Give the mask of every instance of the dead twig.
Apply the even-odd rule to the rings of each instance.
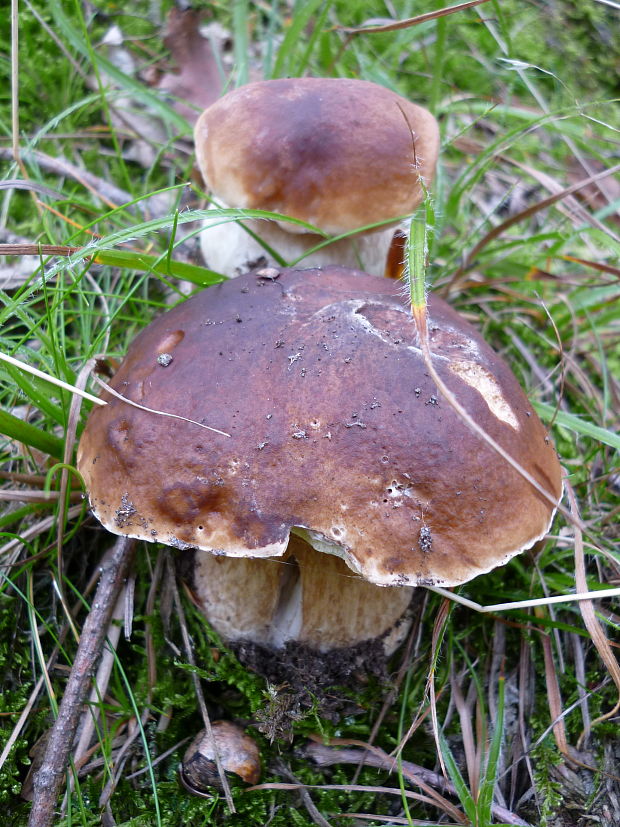
[[[320,743],[310,743],[305,750],[305,754],[321,767],[327,767],[338,763],[355,764],[362,762],[366,765],[390,772],[396,772],[401,771],[403,776],[412,784],[420,787],[420,782],[456,796],[457,794],[455,787],[441,775],[411,762],[403,760],[399,762],[375,747],[371,751],[359,749],[335,749]],[[494,804],[492,808],[492,813],[498,820],[511,825],[517,825],[521,827],[531,827],[528,823],[505,808]],[[360,741],[359,745],[364,746]]]
[[[51,730],[41,766],[34,779],[33,805],[28,823],[29,827],[47,827],[54,822],[56,804],[69,759],[82,709],[91,681],[94,670],[100,657],[112,613],[133,559],[135,542],[127,537],[119,537],[104,569],[81,634],[78,648],[55,723]]]
[[[22,153],[22,163],[28,160],[35,162],[43,171],[75,180],[110,208],[115,209],[121,206],[135,201],[135,196],[86,170],[79,168],[63,158],[50,156],[40,151],[30,150]],[[147,212],[154,215],[165,215],[169,206],[167,200],[165,206],[163,200],[159,204],[158,197],[154,196],[126,207],[131,211],[136,209],[140,212]],[[0,148],[0,160],[14,161],[13,149]]]
[[[278,773],[289,781],[299,785],[299,793],[303,803],[308,813],[314,824],[318,825],[318,827],[332,827],[329,821],[326,820],[314,803],[308,791],[294,774],[289,769],[283,762],[278,762],[277,767]]]
[[[403,20],[381,25],[374,26],[348,27],[337,27],[339,31],[343,31],[351,35],[356,34],[381,33],[395,31],[405,29],[432,20],[471,8],[483,4],[489,0],[468,0],[468,2],[464,2],[454,6],[447,7]]]

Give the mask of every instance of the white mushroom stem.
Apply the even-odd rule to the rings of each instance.
[[[403,640],[410,625],[406,613],[413,591],[412,587],[383,587],[367,582],[353,572],[338,556],[318,552],[299,537],[292,535],[285,555],[279,558],[261,559],[224,557],[197,551],[195,560],[194,589],[206,616],[220,635],[230,642],[250,641],[273,649],[280,649],[293,640],[323,652],[350,646],[385,635],[383,643],[387,655],[391,654]]]
[[[270,220],[248,219],[242,223],[216,217],[205,220],[200,240],[202,253],[208,268],[233,278],[247,271],[261,258],[266,259],[268,265],[280,265],[243,225],[260,238],[288,264],[299,262],[301,268],[326,266],[336,261],[341,265],[364,270],[375,275],[384,275],[387,256],[395,232],[400,229],[400,225],[393,225],[370,233],[358,234],[331,243],[317,251],[307,254],[310,250],[323,241],[321,236],[284,229],[282,225]],[[214,211],[226,206],[220,203],[219,207],[211,206]]]

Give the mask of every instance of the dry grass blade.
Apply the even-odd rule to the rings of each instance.
[[[0,352],[0,360],[26,371],[33,375],[72,393],[81,396],[97,405],[103,406],[107,404],[105,401],[98,398],[66,382],[37,369],[6,354]]]
[[[605,665],[620,694],[620,667],[608,641],[596,617],[592,601],[580,601],[580,610],[586,627],[602,661]],[[586,578],[583,539],[579,531],[575,528],[575,572],[576,588],[587,586]],[[613,716],[620,710],[620,696],[616,703],[612,709],[592,722],[592,726]],[[578,508],[574,492],[571,486],[567,484],[567,489],[570,507],[575,513]],[[579,740],[579,745],[584,740],[583,732]]]
[[[100,406],[104,406],[109,403],[85,391],[78,386],[72,385],[5,354],[0,353],[0,361],[4,361],[30,373],[68,391],[73,394],[84,398]],[[180,415],[147,407],[125,397],[112,388],[106,383],[101,381],[98,377],[92,374],[94,381],[108,393],[112,396],[135,408],[157,415],[178,419],[225,437],[231,437],[228,433]],[[89,365],[94,365],[99,357],[93,357]]]
[[[449,599],[444,599],[439,608],[433,626],[431,645],[431,667],[428,674],[426,691],[430,700],[431,717],[434,737],[437,749],[437,753],[443,775],[447,779],[448,775],[440,747],[439,730],[440,732],[437,713],[437,701],[435,689],[435,668],[439,655],[439,651],[449,617],[451,608],[451,604]],[[399,745],[399,751],[403,746]]]
[[[425,821],[396,816],[388,816],[366,813],[339,813],[337,818],[346,818],[358,820],[376,821],[380,823],[385,823],[389,825],[413,825],[416,827],[435,827],[436,822]],[[451,827],[451,824],[446,824],[445,827]]]
[[[466,425],[500,456],[540,494],[556,509],[562,513],[569,521],[577,525],[586,532],[586,527],[572,514],[541,484],[472,418],[443,381],[434,366],[431,353],[426,322],[426,310],[421,311],[417,307],[412,311],[418,328],[420,346],[426,367],[439,392]]]
[[[552,730],[559,750],[565,757],[570,758],[569,750],[563,718],[564,714],[558,678],[551,645],[551,638],[546,632],[542,632],[540,637],[543,651],[548,704],[552,722]],[[536,617],[543,618],[544,614],[542,607],[535,607],[534,612]]]
[[[575,197],[567,194],[564,205],[558,205],[572,221],[575,226],[585,222],[590,224],[605,233],[615,237],[612,231],[605,223],[601,221]],[[511,157],[502,155],[502,160],[524,171],[554,195],[561,193],[564,188],[554,177],[530,165],[522,163]],[[591,169],[585,171],[590,175],[595,174]]]
[[[463,748],[465,755],[465,761],[472,797],[476,800],[478,796],[480,784],[480,761],[472,724],[472,710],[462,693],[459,678],[455,673],[453,664],[450,677],[451,689],[451,697],[456,707],[460,719]]]
[[[50,156],[38,151],[30,150],[25,158],[32,158],[41,169],[47,172],[61,176],[66,176],[76,181],[98,198],[108,207],[115,209],[120,205],[128,203],[134,200],[132,195],[88,171],[77,167],[63,158]],[[14,160],[10,150],[0,148],[0,160]],[[140,204],[137,209],[141,209]]]
[[[372,792],[400,796],[404,794],[406,798],[419,801],[428,804],[433,804],[433,801],[422,795],[409,791],[403,791],[399,788],[386,787],[370,785],[342,784],[309,785],[296,783],[273,782],[256,785],[247,788],[246,791],[250,792],[264,790],[298,790],[302,788],[308,789],[325,790],[336,790],[360,792]],[[458,811],[460,816],[460,824],[468,823],[463,814]]]
[[[437,798],[436,806],[441,806],[446,812],[462,824],[463,814],[449,802],[435,791],[431,791],[431,786],[455,796],[457,792],[453,784],[441,775],[414,763],[403,760],[397,767],[394,759],[378,748],[370,748],[369,744],[351,739],[331,739],[328,746],[318,742],[314,742],[306,747],[305,754],[320,766],[331,766],[338,763],[355,764],[362,762],[366,765],[390,772],[400,771],[407,780]],[[495,817],[505,823],[522,827],[528,827],[529,824],[505,808],[494,804],[492,811]],[[359,746],[363,749],[333,749],[333,746],[348,744]]]
[[[586,267],[602,272],[611,274],[620,279],[620,268],[608,264],[586,260],[581,258],[567,255],[563,255],[561,258],[567,261],[578,263]]]
[[[0,190],[18,189],[31,191],[48,196],[55,199],[63,198],[62,193],[59,192],[36,182],[26,181],[22,179],[9,179],[0,182]]]
[[[94,381],[108,393],[123,402],[144,411],[158,415],[177,419],[194,425],[222,436],[230,438],[230,434],[221,430],[212,427],[180,415],[148,407],[138,403],[125,397],[112,388],[106,383],[100,380],[97,376],[93,375]]]
[[[52,515],[41,520],[21,532],[19,538],[15,538],[0,547],[1,573],[1,567],[13,565],[20,553],[24,543],[42,534],[50,529],[56,522],[56,516]],[[69,509],[67,516],[70,519],[79,516],[83,508],[82,503]]]
[[[317,765],[327,766],[339,763],[357,763],[394,773],[400,772],[412,784],[418,787],[435,806],[458,820],[462,819],[462,813],[433,788],[446,790],[455,795],[455,789],[441,776],[420,766],[407,761],[399,760],[380,749],[365,742],[354,739],[330,739],[329,746],[325,746],[318,738],[313,737],[314,743],[307,746],[305,752]],[[362,748],[364,752],[348,749],[333,749],[333,746],[345,747],[354,746]]]
[[[236,812],[228,780],[224,771],[217,745],[215,741],[209,715],[198,675],[192,670],[192,680],[204,725],[206,734],[210,742],[210,747],[213,753],[219,779],[221,783],[230,813]],[[183,645],[188,662],[192,667],[196,666],[191,643],[183,609],[177,586],[176,579],[172,565],[168,555],[167,560],[168,573],[175,607],[181,630]]]
[[[5,744],[2,752],[0,755],[0,771],[5,763],[29,718],[33,708],[44,685],[45,681],[45,675],[41,675],[31,692],[30,696],[19,717],[19,718]],[[46,671],[51,667],[51,658],[46,665]]]
[[[547,426],[551,432],[563,403],[566,379],[566,361],[564,351],[564,345],[555,320],[543,301],[542,306],[548,321],[553,330],[559,355],[559,365],[560,371],[559,384],[557,390],[557,399],[554,411]]]
[[[66,604],[63,587],[63,559],[62,555],[64,538],[64,530],[67,513],[67,493],[69,486],[69,467],[72,462],[81,409],[82,397],[78,394],[72,394],[67,425],[65,434],[63,464],[60,483],[57,534],[57,553],[58,589],[66,616],[70,621],[71,617]],[[95,364],[95,359],[90,359],[78,374],[76,381],[76,388],[83,392],[86,382]]]
[[[500,224],[490,230],[473,248],[466,256],[463,263],[454,274],[452,281],[456,280],[473,266],[477,256],[487,245],[491,241],[503,233],[512,226],[565,198],[590,184],[620,172],[620,163],[608,169],[584,179],[513,215]],[[606,232],[610,232],[607,227]]]
[[[314,803],[307,789],[283,763],[279,761],[278,766],[279,773],[290,781],[299,785],[300,796],[307,811],[314,824],[318,825],[318,827],[333,827],[322,815]]]
[[[351,34],[374,33],[390,32],[409,28],[422,23],[436,19],[477,6],[490,0],[471,0],[454,6],[447,7],[410,18],[394,23],[376,26],[358,27],[351,28],[347,27],[336,27],[341,31]]]

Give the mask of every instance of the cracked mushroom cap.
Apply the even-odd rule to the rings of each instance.
[[[138,335],[110,385],[140,405],[181,415],[230,433],[229,439],[188,422],[147,412],[108,396],[109,405],[92,411],[79,446],[78,467],[85,480],[93,512],[109,531],[182,548],[193,547],[232,557],[273,557],[285,554],[292,529],[317,549],[340,556],[352,570],[378,585],[457,585],[504,563],[547,533],[554,507],[465,426],[440,396],[425,370],[410,314],[396,283],[340,267],[313,270],[258,271],[206,290],[162,315]],[[544,428],[508,366],[453,309],[431,295],[429,328],[436,369],[471,415],[558,500],[562,489],[560,464]]]
[[[395,219],[413,212],[423,199],[420,177],[430,186],[439,150],[439,129],[431,113],[383,87],[367,81],[330,78],[274,79],[250,84],[230,92],[202,113],[194,129],[196,153],[202,176],[217,199],[232,207],[266,210],[298,218],[334,236],[373,223]],[[283,223],[282,227],[290,232],[305,232],[295,225]]]

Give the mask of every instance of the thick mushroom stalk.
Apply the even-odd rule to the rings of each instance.
[[[80,443],[78,461],[95,515],[113,532],[186,549],[198,549],[197,589],[208,616],[227,641],[251,639],[278,648],[293,639],[324,651],[383,636],[388,650],[397,644],[412,586],[454,586],[501,565],[546,534],[555,508],[477,436],[438,395],[417,345],[416,328],[395,282],[333,266],[324,270],[284,270],[265,279],[258,271],[207,290],[162,315],[138,335],[111,384],[126,397],[149,408],[183,415],[194,422],[173,419],[131,406],[116,398],[91,414]],[[561,467],[544,428],[508,366],[455,311],[438,298],[429,297],[429,337],[436,371],[472,417],[558,501],[561,494]],[[196,426],[199,421],[232,434],[229,439]]]
[[[382,639],[384,653],[389,655],[399,646],[409,628],[408,608],[412,595],[412,588],[382,589],[356,575],[337,555],[320,553],[299,536],[291,535],[286,552],[282,557],[261,561],[196,553],[193,586],[199,604],[214,627],[225,640],[258,644],[268,649],[280,649],[292,641],[319,651],[351,647],[368,640]]]
[[[265,81],[246,85],[224,96],[201,115],[194,129],[197,160],[204,180],[219,207],[259,209],[282,214],[310,224],[331,237],[383,222],[383,229],[357,234],[310,254],[309,250],[321,242],[322,238],[293,223],[248,219],[241,224],[207,219],[201,238],[202,253],[210,267],[229,276],[238,276],[262,256],[273,264],[263,246],[245,230],[244,225],[289,262],[303,259],[303,266],[324,266],[335,262],[383,276],[397,220],[412,213],[424,198],[424,187],[431,185],[439,147],[439,134],[436,120],[427,110],[378,85],[361,80],[306,78]]]

